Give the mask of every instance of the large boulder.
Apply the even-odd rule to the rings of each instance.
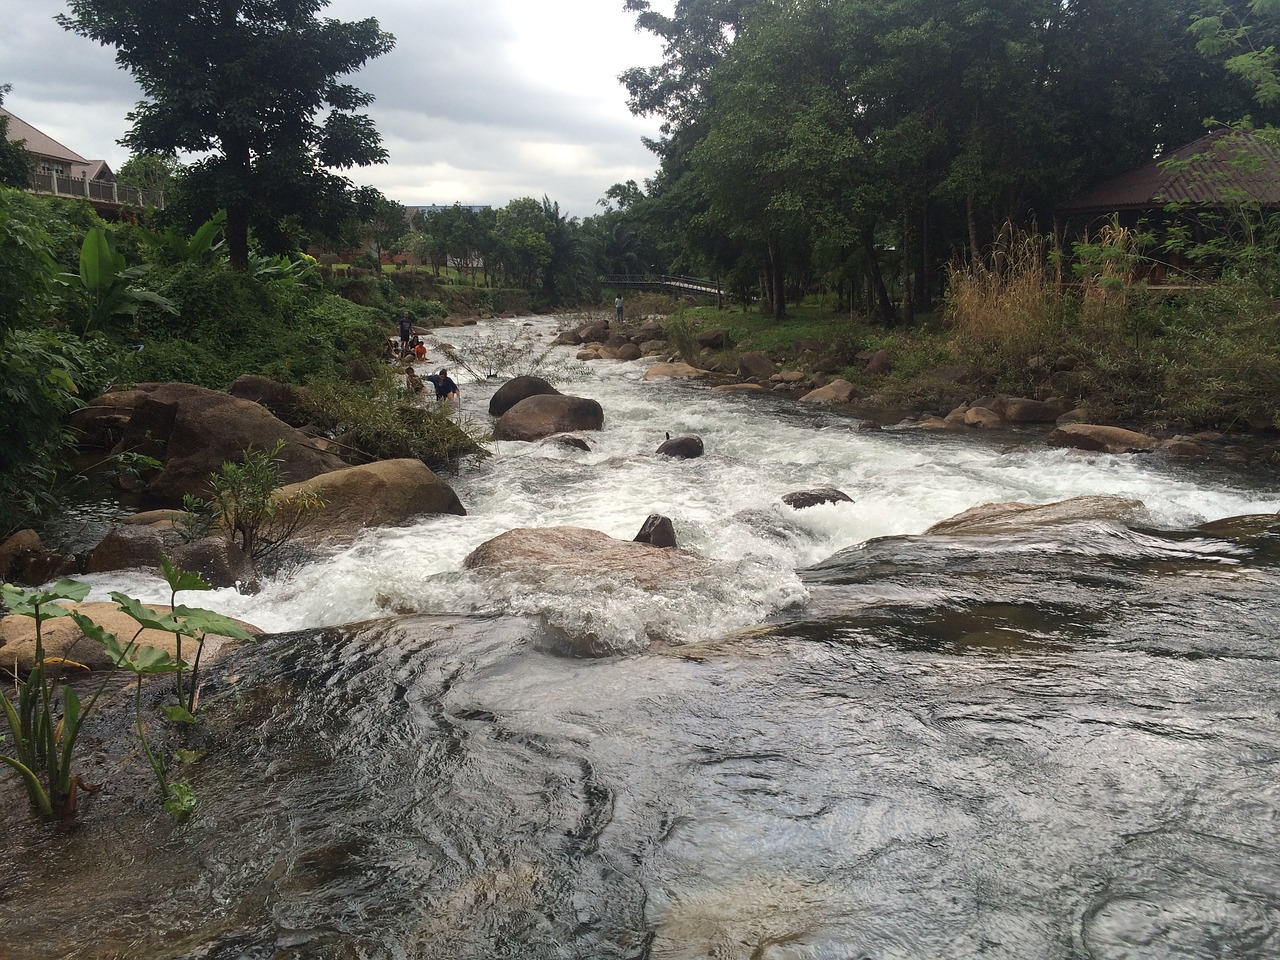
[[[101,644],[86,637],[70,617],[55,617],[44,622],[41,629],[45,657],[60,657],[83,665],[93,670],[109,670],[113,666]],[[139,645],[157,647],[176,657],[177,645],[174,634],[149,628],[138,634],[138,623],[110,602],[86,602],[65,605],[83,614],[124,641],[134,638]],[[16,663],[19,673],[28,673],[34,664],[35,642],[35,622],[30,617],[11,615],[0,619],[0,663],[5,671],[12,671]],[[206,641],[201,663],[206,665],[224,644],[236,642],[224,637],[211,635]],[[186,636],[183,640],[183,659],[189,661],[194,655],[195,640]],[[160,614],[170,610],[166,605],[144,604],[147,609]],[[262,634],[261,630],[248,624],[237,621],[250,634]]]
[[[452,489],[418,459],[396,459],[340,469],[282,487],[276,496],[286,498],[302,493],[315,495],[325,502],[323,508],[308,511],[294,538],[302,542],[349,541],[367,527],[407,525],[428,514],[466,515],[465,509]]]
[[[178,568],[199,574],[213,587],[228,587],[252,582],[256,576],[252,561],[239,546],[224,536],[216,535],[188,542],[183,539],[170,523],[159,522],[148,525],[126,523],[112,529],[89,554],[85,567],[86,573],[97,573],[136,568],[158,570],[163,553]]]
[[[81,447],[87,449],[110,450],[121,440],[137,406],[146,395],[145,390],[133,390],[108,392],[88,401],[85,406],[73,412],[68,418],[68,423]]]
[[[1115,426],[1079,423],[1064,423],[1051,432],[1046,442],[1052,447],[1064,447],[1112,454],[1149,452],[1159,444],[1156,439],[1134,431]]]
[[[1065,411],[1064,405],[1056,401],[1044,401],[1027,398],[999,396],[992,408],[1008,423],[1055,423]]]
[[[541,395],[557,395],[561,392],[544,379],[534,376],[518,376],[501,385],[490,400],[488,411],[491,416],[500,417],[519,402],[532,396]]]
[[[36,585],[78,572],[78,564],[75,558],[46,547],[34,530],[26,529],[15,532],[0,544],[0,582],[10,582],[22,585]]]
[[[272,451],[279,440],[285,442],[278,456],[286,479],[296,482],[346,466],[338,456],[319,449],[309,437],[280,420],[258,403],[188,384],[151,384],[139,402],[115,451],[135,450],[161,460],[161,470],[145,478],[144,494],[161,504],[178,506],[186,493],[208,496],[208,477],[226,461],[241,461],[248,446],[260,451]]]
[[[648,368],[642,378],[644,380],[650,380],[666,378],[674,379],[700,377],[708,375],[706,371],[682,362],[666,362],[664,363],[656,363]]]
[[[948,534],[958,535],[1010,533],[1039,526],[1054,525],[1091,520],[1110,520],[1129,524],[1149,522],[1145,506],[1141,501],[1115,496],[1082,496],[1047,504],[1033,504],[1013,502],[978,505],[948,519],[935,524],[926,531],[926,535]]]
[[[558,433],[603,429],[603,410],[597,401],[585,398],[556,394],[531,396],[521,401],[503,414],[494,427],[493,435],[495,440],[533,441]]]
[[[509,531],[481,544],[464,559],[464,566],[469,569],[488,569],[543,579],[548,571],[580,572],[585,576],[617,578],[637,584],[645,589],[657,589],[679,579],[707,571],[710,563],[695,554],[677,548],[657,549],[646,543],[614,539],[601,532],[584,528],[559,526],[544,528],[521,528]]]
[[[304,426],[308,421],[304,409],[304,393],[300,388],[258,375],[248,374],[238,377],[228,388],[228,395],[260,404],[285,423],[297,427]]]
[[[776,371],[776,366],[766,353],[759,351],[744,352],[738,359],[737,368],[737,374],[745,379],[769,379]]]
[[[855,386],[844,379],[837,379],[825,385],[807,393],[799,398],[800,402],[822,405],[831,405],[848,403],[857,395]]]

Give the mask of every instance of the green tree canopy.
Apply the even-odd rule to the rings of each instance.
[[[339,207],[352,201],[349,181],[330,171],[381,162],[387,158],[371,119],[357,111],[371,102],[371,96],[339,80],[392,48],[395,40],[373,18],[352,22],[316,18],[328,0],[189,0],[183,3],[155,3],[150,0],[69,0],[70,13],[57,18],[64,28],[117,49],[116,61],[135,76],[146,97],[129,116],[133,126],[122,142],[143,152],[209,154],[189,169],[187,188],[191,202],[205,206],[196,220],[203,220],[221,207],[227,210],[227,243],[232,265],[242,269],[248,266],[248,234],[251,224],[268,247],[295,239],[292,231],[337,223]]]
[[[24,147],[24,141],[10,140],[8,131],[9,119],[7,115],[0,114],[0,186],[8,186],[22,188],[27,187],[33,164]],[[4,96],[12,89],[10,84],[0,84],[0,106],[3,105]]]

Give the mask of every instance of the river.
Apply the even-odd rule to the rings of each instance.
[[[72,835],[23,834],[16,788],[4,783],[16,860],[0,869],[0,935],[11,958],[762,958],[1256,958],[1280,956],[1280,668],[1277,664],[1280,539],[1269,522],[1203,528],[1210,521],[1280,510],[1273,476],[1159,456],[1101,456],[1047,448],[1044,429],[997,433],[857,429],[857,420],[769,396],[713,395],[697,383],[641,380],[646,364],[599,361],[563,389],[601,402],[606,422],[586,453],[552,444],[496,443],[492,458],[450,479],[469,513],[373,532],[326,560],[284,570],[253,596],[226,590],[189,598],[272,631],[260,645],[231,655],[205,701],[204,757],[189,768],[199,814],[180,826],[149,808],[93,797]],[[601,574],[548,571],[497,580],[461,566],[481,542],[516,526],[579,525],[630,540],[650,513],[671,517],[680,545],[712,560],[708,570],[649,591]],[[973,535],[923,535],[934,524],[980,503],[1045,503],[1101,494],[1142,502],[1124,521],[1097,519]],[[113,589],[168,600],[154,577],[116,574],[89,578],[100,596]],[[523,335],[550,342],[546,321],[498,321],[448,338]],[[665,435],[699,434],[708,452],[688,462],[653,455]],[[855,501],[792,510],[783,493],[833,485]],[[494,382],[463,382],[461,415],[483,422]]]

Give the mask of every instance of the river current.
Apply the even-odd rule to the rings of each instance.
[[[562,390],[600,401],[606,420],[587,453],[548,443],[496,443],[493,457],[450,478],[469,514],[372,532],[324,561],[284,569],[252,596],[226,590],[186,598],[270,630],[262,644],[229,654],[206,700],[206,755],[188,771],[201,805],[189,823],[93,797],[75,834],[19,839],[15,862],[0,868],[0,940],[12,958],[823,958],[1200,958],[1280,956],[1280,667],[1277,662],[1280,536],[1271,521],[1212,522],[1280,510],[1275,477],[1159,456],[1101,456],[1047,448],[1047,428],[995,434],[858,429],[858,420],[770,396],[714,395],[698,383],[641,380],[648,363],[594,362]],[[591,571],[494,578],[461,567],[478,544],[512,528],[573,524],[630,540],[653,512],[672,518],[679,544],[713,561],[706,571],[649,590]],[[975,505],[1101,495],[1141,501],[1125,520],[1100,519],[962,535],[924,535],[932,525]],[[498,321],[446,337],[524,336],[550,342],[547,321]],[[96,590],[168,600],[151,576],[91,577]],[[707,454],[689,462],[654,455],[665,435],[699,434]],[[462,415],[483,423],[495,382],[462,380]],[[854,499],[795,511],[781,495],[825,485]]]

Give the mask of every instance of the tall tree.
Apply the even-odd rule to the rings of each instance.
[[[33,165],[32,159],[25,149],[23,141],[10,140],[8,131],[9,121],[8,115],[0,114],[0,186],[11,186],[23,189],[27,188]],[[11,84],[0,84],[0,106],[3,105],[4,96],[11,90]]]
[[[209,198],[227,210],[227,243],[232,266],[247,268],[250,224],[264,236],[279,239],[289,235],[279,224],[291,216],[302,226],[332,221],[335,206],[350,198],[350,182],[330,171],[386,161],[386,152],[370,119],[357,111],[371,102],[373,97],[339,80],[392,48],[395,40],[373,18],[352,22],[316,18],[329,0],[188,0],[182,3],[157,3],[152,0],[69,0],[70,13],[57,18],[64,28],[117,49],[116,61],[135,76],[146,97],[129,116],[133,126],[122,142],[136,150],[173,154],[178,151],[211,154],[191,167],[187,182],[192,196]]]

